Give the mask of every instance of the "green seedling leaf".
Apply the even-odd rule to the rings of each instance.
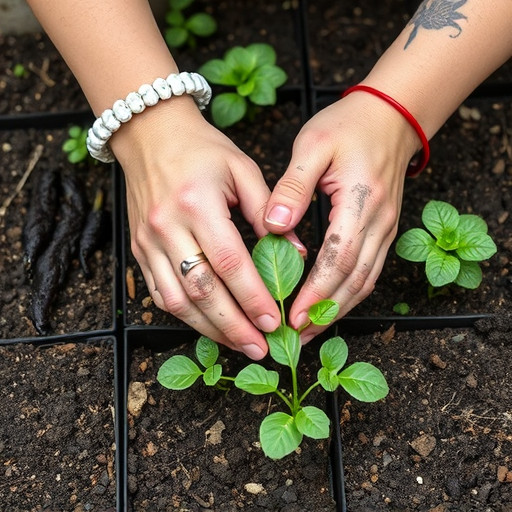
[[[180,11],[185,9],[191,5],[194,1],[195,0],[169,0],[169,4],[172,9],[180,10]]]
[[[256,267],[266,286],[275,300],[281,301],[289,296],[301,278],[304,268],[304,260],[298,251],[289,240],[284,237],[275,235],[267,235],[259,240],[255,246],[252,253],[252,258]]]
[[[227,63],[220,59],[212,59],[200,67],[199,71],[209,82],[221,85],[231,86],[235,86],[239,85],[239,80],[234,71]]]
[[[240,371],[235,379],[235,386],[253,395],[261,395],[277,391],[278,383],[279,383],[279,374],[274,371],[270,371],[258,364],[253,363]]]
[[[185,18],[181,11],[179,10],[170,10],[166,15],[165,19],[168,24],[173,27],[183,27],[183,26],[185,22]]]
[[[437,248],[429,253],[426,263],[425,271],[430,284],[435,287],[441,287],[453,282],[456,278],[460,270],[460,260],[456,257],[447,253],[441,249]]]
[[[186,21],[185,26],[191,32],[196,35],[200,37],[207,37],[213,34],[217,29],[217,24],[213,17],[206,13],[197,13],[193,15]]]
[[[241,95],[242,96],[248,96],[253,92],[255,85],[255,81],[251,79],[237,87],[237,93]]]
[[[75,126],[77,125],[73,126],[69,129],[68,133],[71,138],[76,139],[80,138],[81,135],[83,130],[80,126]]]
[[[348,355],[348,347],[343,338],[336,336],[324,342],[321,347],[319,353],[322,366],[331,371],[337,372],[345,365]]]
[[[333,392],[337,389],[339,385],[339,381],[337,371],[329,369],[325,367],[319,369],[317,374],[317,378],[319,382],[323,389],[329,392]]]
[[[68,155],[68,161],[73,164],[79,163],[85,159],[87,158],[88,152],[87,148],[81,147],[77,147],[75,150],[71,151]]]
[[[255,80],[253,90],[249,96],[249,100],[256,105],[262,106],[266,106],[275,104],[277,100],[277,96],[275,88],[269,83],[264,81],[259,80]]]
[[[77,148],[78,142],[77,138],[73,138],[65,141],[62,146],[62,150],[65,152],[69,153],[73,151]]]
[[[295,420],[297,430],[302,434],[314,439],[324,439],[329,437],[329,433],[330,421],[326,414],[319,408],[312,406],[305,406],[297,414]]]
[[[265,43],[255,43],[245,47],[254,57],[257,66],[260,67],[266,65],[274,65],[276,62],[276,54],[274,49],[269,45]]]
[[[476,215],[470,214],[462,214],[459,218],[459,224],[458,228],[461,234],[462,235],[466,233],[474,233],[476,232],[487,233],[488,229],[487,224],[484,219]]]
[[[221,128],[225,128],[231,126],[239,121],[245,116],[247,109],[247,104],[244,98],[235,93],[222,93],[214,98],[211,104],[211,112],[215,124]]]
[[[235,73],[239,79],[239,84],[242,83],[248,79],[251,73],[256,68],[256,56],[244,47],[236,46],[227,51],[224,56],[224,60],[227,65],[228,66],[235,71]]]
[[[220,379],[222,375],[222,366],[219,364],[215,364],[212,366],[208,367],[205,371],[203,375],[203,380],[206,386],[215,386]]]
[[[350,395],[359,400],[365,402],[373,402],[383,398],[388,394],[389,389],[384,376],[381,371],[370,363],[361,362],[357,362],[348,367],[339,374],[339,380],[340,384]]]
[[[181,355],[173,356],[163,363],[158,372],[157,377],[158,382],[163,386],[169,389],[176,390],[182,390],[188,388],[193,385],[197,378],[203,374],[199,367],[188,357]]]
[[[468,289],[475,289],[479,287],[483,278],[481,269],[478,263],[473,261],[466,261],[462,260],[461,262],[459,274],[455,280],[455,284]]]
[[[400,315],[406,315],[410,312],[410,308],[408,304],[404,302],[399,302],[401,303],[396,303],[393,307],[393,312]]]
[[[184,45],[188,38],[188,34],[187,30],[181,27],[172,27],[165,30],[165,40],[168,46],[172,48],[178,48]]]
[[[260,440],[263,452],[268,457],[274,459],[280,459],[294,451],[301,443],[303,436],[298,430],[293,417],[283,412],[275,412],[264,418],[260,426]]]
[[[219,349],[218,345],[214,341],[209,338],[205,336],[201,336],[198,340],[196,346],[196,356],[199,362],[206,368],[208,368],[212,366],[216,363],[219,356]]]
[[[256,69],[253,74],[254,79],[260,82],[267,82],[275,88],[279,87],[285,83],[288,77],[285,71],[279,67],[274,65],[264,65]]]
[[[494,242],[490,236],[483,232],[478,231],[471,233],[464,233],[461,238],[459,245],[456,251],[457,255],[463,260],[470,261],[481,261],[489,258],[497,252],[497,248]]]
[[[339,304],[335,301],[328,299],[324,299],[311,306],[308,312],[308,316],[312,323],[316,325],[329,325],[336,317],[339,311]]]
[[[401,257],[409,261],[418,262],[425,262],[430,252],[435,245],[435,240],[426,230],[419,228],[412,228],[404,233],[398,240],[396,246],[396,253]]]
[[[438,240],[446,234],[456,230],[459,223],[459,214],[455,208],[448,203],[441,201],[429,201],[424,208],[422,215],[422,221],[427,228]]]
[[[271,357],[278,363],[295,369],[299,360],[301,348],[299,333],[291,327],[282,324],[280,327],[271,333],[266,333],[266,339],[268,344]]]

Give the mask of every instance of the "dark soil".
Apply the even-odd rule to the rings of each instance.
[[[88,344],[78,345],[71,343],[45,348],[27,344],[14,344],[0,347],[0,458],[2,469],[0,480],[0,509],[10,512],[67,511],[81,512],[85,511],[114,512],[116,502],[116,489],[114,457],[115,450],[113,384],[114,374],[112,341],[106,340]]]
[[[510,377],[512,319],[510,311],[494,320],[479,320],[475,329],[451,329],[431,331],[399,332],[390,331],[367,336],[345,336],[351,351],[348,359],[371,361],[384,371],[390,388],[388,397],[376,404],[365,404],[348,399],[346,395],[339,396],[346,482],[347,508],[350,512],[410,511],[433,512],[509,512],[512,508],[512,438],[511,434],[512,384]]]
[[[258,439],[259,424],[269,411],[284,410],[278,400],[263,396],[248,395],[235,388],[225,392],[206,387],[199,381],[189,390],[178,392],[166,390],[156,380],[156,373],[163,362],[173,354],[186,354],[193,357],[191,344],[167,352],[155,354],[147,349],[135,348],[131,359],[130,378],[131,386],[142,386],[147,394],[147,400],[139,401],[142,412],[129,415],[129,440],[128,478],[132,509],[138,512],[160,510],[198,511],[211,509],[221,512],[234,512],[238,510],[292,512],[296,511],[335,512],[335,504],[330,494],[331,486],[329,478],[328,440],[305,440],[297,451],[280,461],[273,461],[263,456]],[[245,357],[223,353],[230,358],[223,363],[225,375],[233,375],[249,362]],[[307,404],[324,407],[324,396],[320,392],[312,394]],[[303,366],[300,370],[303,381],[311,383],[311,367]],[[282,386],[286,387],[286,372],[282,371]],[[311,360],[311,346],[307,358]],[[267,361],[266,367],[273,368]]]
[[[55,169],[61,172],[72,172],[77,174],[83,182],[85,191],[91,204],[98,186],[105,190],[105,210],[112,211],[113,189],[111,168],[107,166],[91,164],[71,165],[60,148],[67,135],[67,130],[31,130],[0,131],[0,149],[2,157],[2,171],[0,175],[0,197],[2,203],[13,194],[37,145],[43,145],[43,152],[27,182],[6,210],[6,215],[0,218],[0,339],[24,338],[38,335],[30,320],[31,282],[26,273],[23,262],[22,232],[24,227],[26,214],[38,173],[45,169]],[[86,279],[77,258],[73,260],[62,289],[56,298],[50,314],[51,334],[67,334],[113,328],[113,306],[114,268],[111,226],[107,224],[103,242],[90,260],[92,275],[90,279]]]

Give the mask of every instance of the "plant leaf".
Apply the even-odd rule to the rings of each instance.
[[[227,51],[224,56],[224,61],[235,73],[239,79],[238,83],[242,83],[246,81],[256,66],[256,55],[247,50],[247,49],[240,46],[236,46]]]
[[[404,259],[415,262],[422,262],[426,260],[430,252],[435,245],[435,241],[429,233],[423,229],[419,228],[412,228],[401,235],[396,244],[395,252]]]
[[[241,95],[242,96],[249,96],[252,92],[254,88],[255,84],[254,80],[253,79],[249,79],[249,80],[238,86],[237,87],[237,93]]]
[[[269,64],[256,68],[253,73],[253,76],[255,80],[267,82],[274,88],[278,88],[285,83],[288,77],[285,71],[279,67],[274,65],[267,65]]]
[[[337,371],[331,370],[325,367],[321,367],[317,373],[317,377],[319,382],[323,389],[329,392],[335,391],[339,385],[339,381]]]
[[[227,63],[220,59],[211,59],[200,67],[199,72],[201,74],[210,82],[216,84],[230,86],[236,86],[240,83],[239,79],[233,71],[233,70]]]
[[[460,270],[460,261],[457,257],[446,252],[439,248],[436,248],[430,252],[426,262],[425,272],[430,284],[435,287],[440,287],[453,282],[456,278]]]
[[[322,365],[324,367],[330,371],[335,371],[336,373],[345,365],[348,355],[348,347],[343,338],[336,336],[324,342],[321,347],[319,352]]]
[[[488,229],[487,224],[484,219],[479,216],[472,214],[462,214],[459,218],[459,224],[458,228],[461,234],[466,233],[471,233],[478,232],[487,233]]]
[[[280,459],[294,451],[301,443],[303,436],[298,430],[293,417],[283,412],[275,412],[265,417],[260,426],[260,440],[263,451],[266,456],[273,459]]]
[[[299,335],[297,331],[290,327],[285,325],[281,325],[276,330],[271,333],[266,333],[266,339],[268,344],[271,357],[280,364],[288,366],[291,368],[296,368],[300,357],[301,345]]]
[[[336,301],[329,299],[325,299],[316,303],[311,306],[308,312],[308,316],[312,323],[316,325],[327,325],[331,323],[336,317],[339,311],[339,305]]]
[[[300,409],[295,418],[296,427],[300,433],[314,439],[324,439],[329,437],[329,433],[330,421],[325,412],[318,408],[313,406],[307,406]]]
[[[436,201],[432,200],[427,203],[422,213],[422,221],[429,231],[438,239],[442,238],[444,233],[448,233],[457,229],[459,222],[459,214],[455,207],[443,201]]]
[[[497,248],[493,240],[488,234],[481,232],[474,232],[472,233],[464,233],[460,241],[459,246],[456,251],[457,255],[463,260],[470,261],[480,261],[488,259],[497,252]]]
[[[185,19],[183,15],[180,10],[174,9],[173,9],[166,14],[165,18],[166,22],[170,27],[175,28],[183,28],[184,22],[185,24]]]
[[[219,364],[215,364],[212,366],[208,367],[205,371],[203,375],[203,380],[206,386],[214,386],[220,379],[222,375],[222,366]]]
[[[169,389],[176,390],[182,390],[191,386],[203,372],[199,368],[194,361],[187,357],[182,355],[173,356],[163,363],[158,372],[157,377],[158,382],[163,386]]]
[[[74,125],[69,129],[68,133],[71,138],[78,139],[82,133],[82,129],[80,126]]]
[[[258,67],[266,65],[271,65],[275,64],[276,60],[276,54],[274,49],[272,46],[265,43],[254,43],[247,46],[246,48],[254,57],[255,62]]]
[[[276,88],[269,83],[263,80],[255,80],[253,90],[249,96],[250,101],[256,105],[263,106],[274,105],[277,99]]]
[[[216,342],[205,336],[201,336],[197,341],[195,350],[198,361],[206,368],[213,366],[217,361],[219,354],[219,348]]]
[[[75,138],[71,138],[73,139],[68,139],[64,142],[62,146],[62,150],[67,153],[73,151],[77,148],[78,144],[78,140]]]
[[[217,29],[217,25],[215,19],[207,13],[197,13],[193,15],[186,21],[185,26],[194,34],[200,37],[206,37],[212,35]]]
[[[165,40],[168,46],[172,48],[178,48],[182,46],[186,43],[188,36],[188,31],[181,27],[173,27],[165,30]]]
[[[269,234],[259,240],[255,246],[252,253],[252,258],[256,267],[266,286],[275,300],[281,301],[289,296],[301,278],[304,268],[304,260],[293,244],[283,236]]]
[[[455,284],[468,289],[475,289],[479,287],[481,283],[482,279],[482,271],[478,263],[474,261],[469,261],[461,260],[460,265],[460,271],[455,280]]]
[[[359,400],[365,402],[373,402],[382,399],[388,394],[389,390],[386,380],[381,371],[370,363],[362,362],[358,362],[353,364],[341,372],[338,377],[340,384],[350,395]]]
[[[270,393],[276,391],[279,381],[279,376],[278,372],[265,369],[263,366],[253,363],[241,370],[235,378],[235,386],[245,391],[254,395],[260,395]]]
[[[171,8],[179,10],[182,10],[186,8],[191,5],[194,1],[195,0],[170,0],[169,4]]]
[[[246,99],[235,93],[222,93],[214,98],[211,104],[211,112],[215,125],[221,128],[225,128],[234,125],[245,116],[247,109]]]

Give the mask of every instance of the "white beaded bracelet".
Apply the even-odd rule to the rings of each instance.
[[[153,106],[161,100],[165,100],[175,96],[186,94],[192,95],[199,109],[203,110],[209,103],[212,95],[211,89],[205,78],[197,73],[182,72],[178,74],[170,74],[166,79],[158,78],[151,84],[144,84],[135,92],[130,92],[124,100],[120,99],[115,102],[111,109],[107,109],[97,118],[88,132],[86,143],[90,155],[101,162],[110,163],[115,161],[115,157],[107,144],[113,133],[117,131],[123,123],[128,122],[134,114],[141,113],[146,107]]]

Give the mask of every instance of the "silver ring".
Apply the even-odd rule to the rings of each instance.
[[[195,255],[187,258],[182,261],[180,265],[181,272],[184,278],[192,268],[199,264],[203,262],[207,262],[208,261],[205,255],[201,251],[201,253]]]

